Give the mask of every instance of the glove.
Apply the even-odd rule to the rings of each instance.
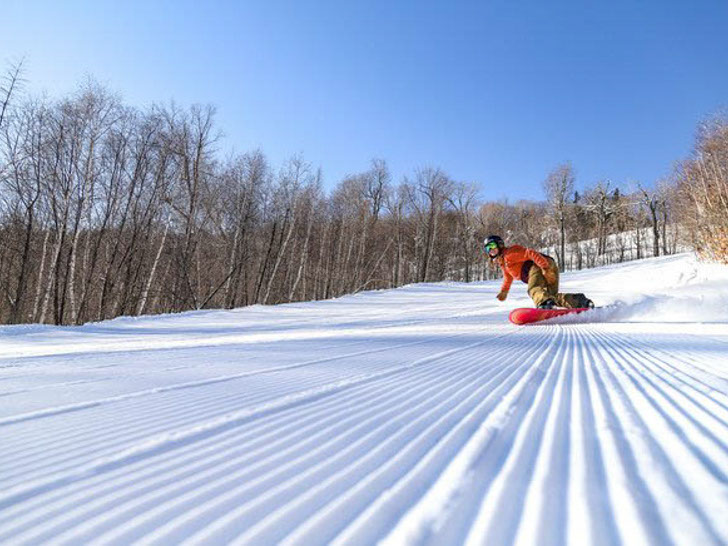
[[[556,284],[557,280],[557,276],[555,272],[551,269],[545,269],[544,268],[543,273],[544,278],[549,285],[551,285]]]
[[[502,291],[500,292],[499,292],[497,296],[496,296],[499,301],[505,301],[507,297],[508,293],[507,291]]]

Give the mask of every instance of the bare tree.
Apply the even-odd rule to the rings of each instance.
[[[0,176],[0,181],[8,195],[13,195],[14,205],[22,216],[23,231],[19,270],[16,281],[14,293],[11,297],[9,323],[16,323],[22,321],[32,259],[32,241],[39,212],[39,203],[42,193],[42,165],[39,160],[41,156],[40,150],[44,144],[44,134],[46,110],[43,106],[36,103],[30,103],[12,123],[14,127],[7,127],[1,130],[5,144],[5,175]]]
[[[692,157],[679,165],[676,176],[682,219],[691,232],[691,239],[700,254],[710,259],[728,263],[728,117],[716,116],[702,124]]]
[[[462,253],[461,257],[464,268],[464,278],[465,282],[470,282],[472,277],[471,272],[472,264],[474,260],[474,253],[479,249],[475,243],[476,226],[475,221],[475,202],[478,190],[477,184],[471,183],[454,183],[452,187],[452,193],[448,198],[449,203],[455,213],[456,218],[457,234],[456,236]]]
[[[298,218],[300,203],[300,195],[304,185],[311,183],[311,166],[300,157],[293,157],[288,163],[279,176],[279,184],[276,194],[277,208],[284,211],[283,227],[275,258],[268,282],[267,288],[261,303],[266,304],[269,300],[277,274],[283,259],[286,255]]]
[[[170,203],[178,216],[182,234],[176,248],[177,270],[177,280],[175,284],[175,294],[178,307],[190,305],[195,309],[199,308],[202,298],[202,282],[198,273],[200,264],[199,243],[208,218],[202,203],[209,188],[214,160],[213,147],[218,137],[213,131],[214,108],[210,107],[193,106],[188,113],[182,112],[173,106],[169,109],[161,112],[166,122],[165,143],[174,158],[175,170],[175,182]]]
[[[656,257],[660,255],[660,211],[664,208],[664,204],[657,190],[647,190],[641,184],[639,186],[642,202],[649,212],[652,229],[653,255]]]
[[[566,245],[566,235],[567,217],[569,205],[569,197],[574,193],[574,182],[575,178],[571,163],[567,162],[558,166],[550,172],[543,184],[552,217],[557,227],[559,234],[559,250],[558,257],[561,268],[564,269],[565,265]]]
[[[391,268],[391,283],[394,288],[403,284],[404,268],[406,217],[406,212],[407,192],[405,186],[399,186],[396,190],[389,193],[386,199],[386,207],[390,216],[392,229],[394,230],[395,250]]]
[[[412,206],[418,219],[420,228],[418,239],[420,249],[419,270],[418,278],[419,282],[425,282],[429,276],[435,241],[438,234],[438,223],[452,188],[450,179],[438,168],[427,167],[416,171],[414,182],[406,185],[410,205]]]
[[[309,257],[309,251],[314,223],[316,219],[316,207],[320,202],[321,182],[322,174],[320,169],[319,169],[313,182],[305,191],[302,197],[304,201],[308,201],[305,224],[305,236],[302,244],[296,245],[301,247],[300,258],[294,279],[288,294],[288,301],[294,301],[295,295],[299,285],[304,275],[304,271],[306,267]],[[304,282],[302,300],[306,299],[306,288]]]
[[[23,82],[22,73],[24,61],[22,60],[9,66],[2,78],[0,78],[0,128],[2,128],[4,122],[15,93]]]
[[[611,182],[607,181],[601,181],[587,194],[586,201],[586,209],[593,215],[597,232],[596,234],[597,242],[597,255],[602,256],[607,251],[607,238],[615,208],[614,202],[611,198],[612,194],[610,190]]]

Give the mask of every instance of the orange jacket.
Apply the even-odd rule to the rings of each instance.
[[[518,245],[513,245],[503,249],[499,257],[500,265],[503,271],[504,278],[501,290],[507,292],[510,288],[514,278],[521,278],[522,268],[526,262],[531,261],[541,269],[545,269],[549,267],[549,262],[546,257],[535,250]]]

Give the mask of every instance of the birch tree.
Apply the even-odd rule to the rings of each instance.
[[[549,206],[551,216],[557,228],[559,236],[558,248],[559,248],[558,258],[560,266],[563,270],[565,266],[566,246],[566,233],[567,219],[569,204],[569,197],[574,193],[574,181],[575,179],[572,164],[567,162],[558,166],[550,172],[543,184]]]

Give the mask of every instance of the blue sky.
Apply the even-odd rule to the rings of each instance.
[[[126,102],[143,107],[153,102],[212,103],[218,108],[218,126],[223,132],[222,151],[261,148],[276,165],[297,152],[324,171],[326,187],[333,187],[345,174],[365,170],[373,156],[387,159],[396,180],[420,166],[440,166],[456,180],[480,182],[484,198],[541,198],[541,182],[554,165],[569,159],[575,167],[579,187],[607,178],[619,183],[638,181],[649,184],[670,172],[673,162],[689,154],[698,121],[728,104],[728,1],[528,1],[434,2],[418,1],[318,2],[64,1],[4,0],[0,22],[0,64],[25,57],[27,89],[56,96],[73,90],[88,74],[120,94]]]

